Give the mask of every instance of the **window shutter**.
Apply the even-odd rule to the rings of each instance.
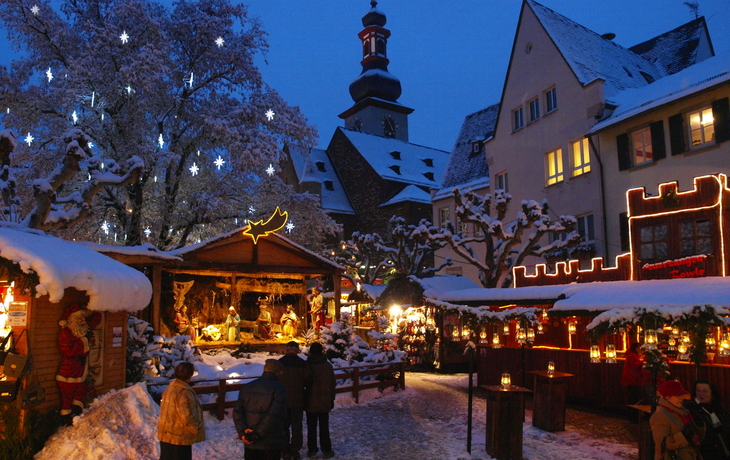
[[[715,127],[715,137],[717,142],[722,142],[730,140],[730,106],[728,97],[723,99],[717,100],[712,103],[712,108]]]
[[[630,251],[629,233],[629,229],[628,212],[623,212],[619,214],[620,240],[621,247],[621,251]]]
[[[672,116],[668,119],[669,125],[671,154],[674,155],[682,154],[687,150],[685,140],[685,135],[683,119],[683,115],[680,113]]]
[[[619,172],[630,168],[629,140],[628,134],[623,134],[616,137],[617,142],[618,162]]]
[[[666,151],[664,134],[663,121],[661,120],[651,124],[650,127],[652,145],[653,157],[654,161],[660,160],[666,158]]]

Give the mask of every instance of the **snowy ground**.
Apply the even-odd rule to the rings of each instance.
[[[449,375],[418,373],[408,373],[406,377],[407,390],[394,392],[391,388],[382,393],[372,390],[356,404],[348,395],[339,394],[330,419],[334,450],[338,460],[422,460],[491,459],[485,452],[484,441],[486,400],[478,394],[474,401],[472,456],[466,453],[467,376],[463,374]],[[102,459],[156,460],[159,455],[155,434],[159,408],[149,396],[141,383],[133,387],[104,395],[81,416],[74,419],[74,426],[61,429],[37,456],[36,460],[79,460]],[[607,438],[595,439],[579,427],[568,426],[566,432],[550,433],[532,427],[529,411],[524,426],[523,452],[526,460],[632,459],[637,457],[637,445],[623,445]],[[226,460],[243,458],[243,443],[235,438],[236,433],[230,415],[222,422],[209,415],[206,421],[207,441],[193,446],[193,459]],[[258,374],[267,355],[253,355],[248,359],[236,359],[225,354],[206,358],[197,365],[199,373],[206,378]]]

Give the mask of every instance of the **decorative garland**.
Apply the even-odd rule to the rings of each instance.
[[[0,271],[7,274],[8,278],[15,281],[15,288],[16,292],[21,292],[28,291],[32,296],[36,296],[36,286],[40,285],[40,280],[38,274],[32,270],[26,272],[21,269],[19,265],[10,260],[4,258],[0,258]]]

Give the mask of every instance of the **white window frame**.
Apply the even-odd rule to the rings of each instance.
[[[590,154],[588,138],[583,138],[571,143],[572,176],[573,177],[579,176],[587,173],[591,171]]]
[[[540,114],[540,109],[539,96],[529,101],[528,105],[530,110],[530,124],[540,119],[541,115]]]
[[[509,192],[508,176],[508,172],[506,171],[501,173],[495,174],[495,190],[504,190],[505,192]]]
[[[450,210],[449,206],[444,208],[439,208],[440,227],[443,228],[445,227],[447,222],[450,222]]]
[[[576,229],[581,235],[581,242],[586,243],[590,243],[595,241],[595,218],[593,213],[588,213],[576,217],[577,221]],[[588,239],[591,233],[593,234],[593,238]]]
[[[711,143],[715,143],[715,136],[714,117],[711,106],[707,106],[695,111],[690,112],[688,115],[690,135],[689,137],[691,146],[689,148],[694,149],[704,147]]]
[[[546,110],[546,114],[554,112],[558,108],[557,101],[557,96],[556,87],[553,87],[545,91],[545,95],[546,105],[545,103]]]
[[[513,131],[517,131],[524,128],[524,111],[522,106],[512,111],[512,115]]]
[[[652,162],[654,157],[651,139],[651,131],[649,126],[631,133],[631,161],[634,166],[650,163]],[[642,155],[639,155],[638,152],[642,152]],[[646,156],[648,151],[650,156]]]
[[[545,153],[545,164],[546,186],[550,186],[564,181],[563,155],[562,148],[558,148]]]

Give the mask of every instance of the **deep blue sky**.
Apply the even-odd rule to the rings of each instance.
[[[380,0],[377,7],[387,15],[387,27],[392,33],[388,46],[391,73],[400,79],[403,90],[399,102],[416,110],[409,116],[410,142],[451,151],[464,116],[499,101],[522,0]],[[319,147],[326,148],[336,126],[343,126],[337,115],[353,105],[347,87],[360,73],[361,44],[356,34],[362,29],[361,18],[370,8],[369,0],[248,0],[251,14],[259,17],[269,35],[270,51],[259,63],[265,81],[274,88],[292,105],[299,106],[310,123],[318,128],[320,136]],[[599,33],[614,32],[618,44],[628,47],[672,29],[694,18],[682,0],[541,0],[542,4]],[[730,0],[699,0],[701,13],[706,17],[716,52],[730,49]],[[0,42],[0,63],[7,64],[11,58],[1,33]],[[160,0],[167,5],[173,0]]]

